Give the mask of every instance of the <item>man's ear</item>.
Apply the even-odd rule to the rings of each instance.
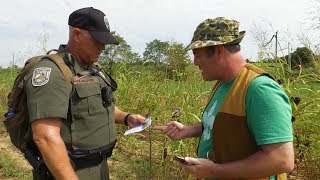
[[[72,36],[75,41],[78,42],[80,41],[80,37],[81,31],[79,28],[73,28],[72,31]]]

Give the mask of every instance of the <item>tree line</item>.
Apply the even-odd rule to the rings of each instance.
[[[134,64],[142,64],[146,65],[151,64],[157,67],[158,70],[164,70],[167,72],[168,78],[172,78],[174,79],[179,78],[184,71],[188,64],[191,63],[191,59],[183,44],[178,42],[172,41],[172,42],[155,39],[147,44],[142,57],[137,53],[133,51],[131,47],[126,41],[126,40],[114,31],[113,30],[112,35],[118,40],[119,44],[115,46],[116,45],[107,45],[105,49],[102,53],[100,57],[99,62],[103,65],[107,67],[107,71],[112,72],[112,68],[116,62],[122,62]]]

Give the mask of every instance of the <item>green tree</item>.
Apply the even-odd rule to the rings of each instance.
[[[185,70],[187,66],[191,61],[190,57],[182,43],[175,42],[171,42],[169,47],[167,56],[168,72],[169,78],[174,79],[178,79],[182,77],[185,73]]]
[[[111,33],[116,39],[119,43],[118,45],[106,45],[105,49],[103,51],[99,60],[100,63],[107,66],[107,71],[112,74],[112,68],[114,64],[114,62],[118,61],[122,61],[126,62],[135,63],[141,61],[141,58],[139,54],[134,52],[133,53],[131,46],[125,41],[126,40],[114,31],[111,32]]]
[[[156,39],[152,41],[148,43],[147,42],[147,46],[143,54],[143,58],[145,61],[152,62],[156,63],[158,65],[165,62],[167,59],[168,52],[169,48],[170,45],[168,41],[163,41]]]
[[[298,47],[291,55],[291,59],[292,65],[299,65],[299,64],[307,66],[312,65],[312,63],[311,63],[314,59],[315,55],[314,54],[309,48],[305,47]],[[288,60],[288,58],[290,56],[287,56],[284,58]]]

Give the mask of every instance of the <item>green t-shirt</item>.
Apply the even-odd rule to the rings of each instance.
[[[265,76],[257,77],[250,85],[247,92],[246,99],[246,109],[248,126],[251,133],[255,138],[257,145],[271,144],[275,143],[288,142],[293,141],[292,124],[291,120],[292,116],[291,104],[288,97],[282,89],[278,83],[269,78]]]
[[[224,98],[230,89],[234,81],[234,78],[233,80],[226,82],[221,82],[214,95],[205,109],[203,113],[202,119],[203,129],[202,135],[200,141],[198,152],[198,157],[205,158],[207,158],[207,153],[211,151],[213,147],[212,146],[212,131],[213,123],[222,103],[224,99]]]
[[[254,137],[257,145],[269,144],[293,141],[292,126],[291,120],[292,114],[290,102],[288,97],[277,82],[266,76],[260,76],[251,81],[247,91],[245,102],[248,127],[250,132]],[[212,129],[215,118],[225,97],[229,91],[234,81],[234,80],[225,83],[221,83],[216,92],[205,109],[203,113],[202,121],[204,129],[200,140],[198,152],[198,157],[203,158],[207,158],[207,153],[215,149],[212,146]],[[274,177],[270,177],[270,179],[274,179]]]

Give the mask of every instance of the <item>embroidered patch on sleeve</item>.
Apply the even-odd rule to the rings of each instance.
[[[44,67],[38,67],[40,68],[36,68],[33,72],[32,81],[32,85],[35,86],[42,86],[46,84],[47,83],[48,83],[50,77],[51,69],[52,68]]]

